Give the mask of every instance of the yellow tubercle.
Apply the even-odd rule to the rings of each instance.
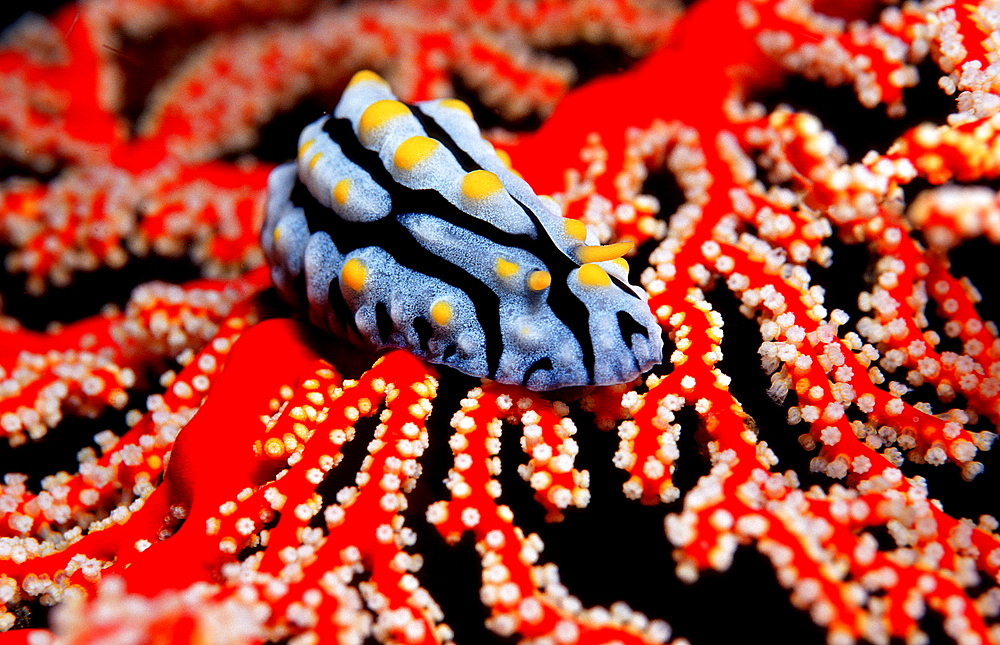
[[[567,235],[574,238],[582,241],[586,239],[587,233],[587,229],[584,223],[578,220],[567,218],[563,220],[564,229]]]
[[[634,245],[631,241],[627,241],[617,243],[599,246],[582,246],[576,249],[576,258],[582,263],[588,263],[606,261],[619,258],[632,249]]]
[[[611,285],[611,278],[603,268],[595,264],[583,264],[577,272],[577,277],[581,284],[589,286],[605,287]]]
[[[310,170],[313,170],[323,155],[319,151],[313,155],[308,164]]]
[[[473,118],[473,114],[470,107],[462,100],[451,98],[447,98],[440,101],[440,105],[461,111],[471,118]]]
[[[342,268],[341,275],[342,282],[354,291],[362,291],[367,277],[367,267],[359,258],[353,258],[345,262]]]
[[[512,169],[512,161],[509,154],[505,150],[499,149],[495,149],[495,153],[507,169]]]
[[[340,180],[335,184],[332,195],[334,199],[337,203],[342,205],[346,203],[349,196],[351,183],[349,179],[345,178]]]
[[[434,139],[424,136],[417,135],[404,140],[397,148],[394,155],[394,164],[399,168],[403,170],[411,170],[417,165],[431,156],[436,150],[440,144]]]
[[[438,326],[445,326],[451,321],[453,313],[451,305],[446,300],[439,300],[433,304],[430,310],[431,316]]]
[[[463,178],[461,187],[464,195],[469,199],[478,200],[488,197],[504,189],[502,182],[494,173],[482,169],[469,172]]]
[[[398,100],[384,99],[374,102],[365,109],[359,120],[359,135],[363,144],[368,144],[373,133],[390,120],[410,113],[409,108]]]
[[[628,262],[623,258],[616,258],[610,261],[620,267],[627,273],[630,269]]]
[[[548,271],[541,270],[533,271],[528,279],[528,284],[529,288],[535,291],[541,291],[550,286],[552,280],[551,275]]]
[[[280,229],[276,227],[273,232],[273,238],[274,242],[278,242],[279,241],[281,237],[281,233]]]
[[[316,143],[315,139],[309,139],[299,146],[298,152],[298,156],[301,157]]]
[[[498,275],[504,278],[510,277],[516,274],[519,269],[519,265],[515,262],[508,261],[503,258],[498,258],[496,264],[496,271]]]
[[[376,82],[385,85],[389,85],[381,76],[374,72],[366,69],[367,70],[361,70],[354,74],[350,80],[347,87],[349,87],[362,82]]]

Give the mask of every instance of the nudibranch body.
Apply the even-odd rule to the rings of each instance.
[[[288,300],[300,303],[317,326],[382,347],[402,347],[427,360],[473,375],[542,391],[571,386],[612,384],[629,381],[662,360],[662,340],[643,291],[627,282],[626,244],[601,245],[580,221],[561,217],[555,201],[537,196],[482,137],[467,105],[451,98],[408,105],[397,100],[384,80],[367,70],[354,76],[335,110],[303,129],[297,161],[277,167],[269,177],[267,213],[262,239],[275,284]]]

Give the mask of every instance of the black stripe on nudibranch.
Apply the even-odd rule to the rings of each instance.
[[[628,266],[618,259],[630,245],[595,246],[597,239],[578,222],[560,218],[508,169],[479,133],[466,106],[454,100],[407,105],[397,101],[381,78],[363,71],[352,80],[334,114],[307,127],[301,136],[296,176],[287,165],[275,170],[269,183],[268,217],[261,237],[279,289],[311,308],[313,321],[335,321],[378,346],[403,346],[430,360],[445,363],[472,374],[540,389],[627,381],[660,360],[662,349],[658,325],[646,306],[644,294],[624,281]],[[317,292],[329,299],[309,300]],[[320,243],[304,244],[315,235]]]
[[[639,334],[648,339],[649,337],[649,331],[627,312],[620,310],[617,314],[617,320],[622,339],[631,350],[633,343],[633,334]]]
[[[465,172],[482,169],[480,165],[463,149],[456,143],[452,137],[436,120],[429,116],[416,105],[406,105],[421,124],[428,136],[441,142],[446,149],[450,151]]]
[[[416,316],[413,321],[413,327],[418,339],[418,346],[425,352],[429,351],[429,341],[433,333],[433,329],[427,319],[421,316]]]
[[[553,370],[553,365],[552,360],[548,357],[544,357],[537,360],[526,369],[521,384],[523,386],[527,386],[532,375],[536,372],[542,370]]]
[[[394,323],[388,311],[388,308],[385,302],[378,302],[375,307],[375,314],[377,329],[383,343],[389,344],[391,336],[394,329]]]

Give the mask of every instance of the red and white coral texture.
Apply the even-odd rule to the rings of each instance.
[[[975,287],[950,265],[974,237],[997,240],[998,6],[937,1],[893,6],[758,0],[700,0],[686,10],[652,2],[420,2],[319,6],[304,2],[184,2],[95,0],[17,23],[0,45],[0,145],[10,163],[24,170],[0,185],[8,268],[36,295],[101,266],[111,275],[138,254],[188,255],[206,277],[183,285],[145,283],[121,307],[35,332],[8,316],[0,326],[0,432],[10,440],[0,505],[0,642],[88,642],[114,634],[131,641],[413,643],[481,642],[477,621],[498,637],[545,643],[650,643],[699,641],[681,594],[646,593],[649,586],[677,589],[666,579],[587,590],[588,569],[556,568],[562,553],[613,543],[601,557],[650,563],[630,574],[640,582],[672,555],[672,577],[697,589],[706,570],[726,572],[755,548],[772,566],[739,588],[748,598],[777,580],[831,643],[950,640],[959,643],[1000,642],[1000,542],[990,499],[973,499],[991,473],[979,460],[1000,420],[1000,344]],[[407,101],[462,91],[509,122],[531,115],[542,124],[532,132],[492,134],[531,184],[611,239],[638,242],[634,264],[671,346],[670,361],[640,382],[596,390],[568,403],[430,368],[402,350],[370,358],[296,323],[269,298],[256,240],[268,163],[250,155],[263,127],[308,98],[328,101],[359,67],[376,67]],[[150,39],[171,45],[140,117],[128,118],[129,52]],[[814,81],[853,86],[857,106],[808,111],[781,102]],[[580,64],[611,47],[639,59],[632,67],[574,86],[574,56]],[[58,441],[81,447],[75,468],[48,473],[18,456]],[[839,141],[824,121],[847,108],[861,121],[893,116],[891,138],[852,122]],[[648,537],[615,532],[621,512],[654,518]],[[73,435],[72,416],[108,420],[91,445]],[[928,89],[954,98],[939,116],[911,96]],[[599,512],[594,534],[556,530]],[[738,629],[768,635],[767,615]]]

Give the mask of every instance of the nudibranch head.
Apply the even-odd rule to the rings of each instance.
[[[596,236],[577,220],[562,218],[554,200],[540,197],[504,163],[491,144],[482,137],[467,105],[452,98],[408,105],[399,101],[382,78],[366,70],[354,76],[335,110],[302,130],[297,161],[277,167],[269,177],[267,215],[261,240],[277,286],[287,299],[301,304],[316,325],[379,347],[402,347],[427,360],[473,375],[539,390],[628,382],[663,359],[660,329],[648,307],[645,291],[628,283],[625,255],[631,244],[599,245]]]

